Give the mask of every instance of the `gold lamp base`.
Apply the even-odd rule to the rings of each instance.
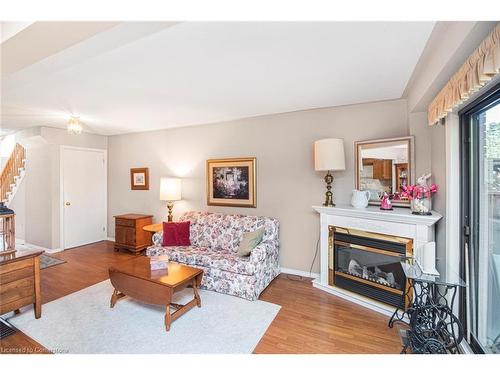
[[[333,175],[328,171],[324,179],[326,184],[327,191],[325,193],[325,201],[322,205],[329,207],[333,207],[336,205],[333,201],[332,185],[333,181]]]
[[[172,222],[173,220],[173,216],[172,212],[174,204],[173,202],[167,202],[168,215],[167,220],[168,218],[168,222]]]

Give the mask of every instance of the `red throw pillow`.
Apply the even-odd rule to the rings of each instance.
[[[190,238],[190,222],[188,221],[186,222],[180,222],[176,223],[177,225],[177,238],[178,246],[189,246],[191,245]]]
[[[163,235],[162,246],[175,246],[177,245],[176,240],[177,242],[176,229],[176,223],[170,222],[163,222]]]
[[[162,246],[190,246],[190,221],[186,222],[163,222],[163,237]]]

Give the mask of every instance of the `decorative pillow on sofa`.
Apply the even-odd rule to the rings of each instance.
[[[243,233],[243,236],[238,248],[237,255],[241,257],[249,256],[251,252],[262,240],[265,230],[264,226],[254,231],[250,232]]]
[[[162,246],[191,246],[190,237],[190,221],[184,222],[163,222],[163,235]]]

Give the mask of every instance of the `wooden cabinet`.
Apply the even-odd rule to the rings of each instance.
[[[396,177],[396,190],[399,191],[403,191],[403,186],[408,186],[408,180],[409,176],[408,169],[408,163],[399,163],[395,165],[396,172],[395,170]]]
[[[373,161],[373,178],[376,179],[383,180],[392,179],[392,161],[388,159],[377,159]]]
[[[40,251],[20,252],[0,257],[0,315],[12,311],[16,311],[25,306],[32,304],[34,305],[35,318],[41,318],[41,312],[40,275],[40,267],[39,256],[44,252]]]
[[[151,234],[143,230],[143,227],[152,223],[152,215],[132,214],[126,214],[124,215],[115,216],[115,250],[124,249],[134,252],[139,252],[151,245]]]

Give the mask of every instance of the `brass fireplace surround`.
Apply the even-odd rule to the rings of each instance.
[[[330,225],[328,228],[329,233],[328,240],[328,284],[335,287],[335,275],[339,275],[345,278],[348,278],[364,284],[384,290],[401,296],[405,295],[405,306],[408,306],[412,297],[409,288],[409,284],[407,281],[405,287],[405,292],[395,288],[377,283],[347,274],[339,271],[335,271],[334,256],[334,248],[336,244],[355,249],[371,252],[388,256],[392,256],[396,258],[413,257],[413,240],[408,238],[401,237],[370,232]],[[341,233],[371,239],[384,241],[403,245],[405,249],[405,254],[399,254],[394,252],[367,246],[343,242],[335,239],[335,233]]]

